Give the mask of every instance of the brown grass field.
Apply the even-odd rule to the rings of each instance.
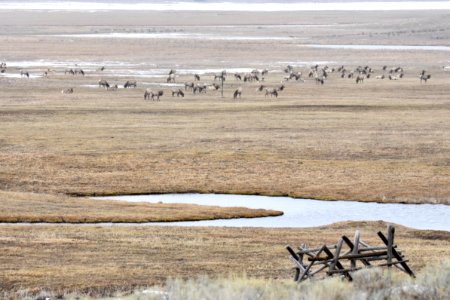
[[[90,199],[28,193],[0,192],[0,223],[103,223],[107,222],[120,223],[172,222],[177,221],[193,221],[217,219],[246,218],[273,216],[282,215],[281,211],[276,211],[238,207],[219,207],[184,204],[144,203],[134,203],[115,201],[94,201]]]
[[[170,97],[170,88],[162,86],[165,94],[159,102],[143,101],[144,82],[163,83],[165,78],[120,77],[93,71],[84,77],[64,75],[64,66],[28,67],[33,75],[50,68],[49,78],[28,79],[0,77],[0,219],[12,221],[95,221],[140,222],[144,221],[244,216],[269,213],[238,208],[229,209],[161,204],[131,204],[91,201],[84,196],[185,192],[278,195],[331,200],[450,204],[450,72],[443,68],[449,61],[448,51],[316,49],[302,44],[327,44],[450,45],[449,12],[324,13],[199,13],[98,12],[92,14],[0,11],[0,61],[56,60],[77,62],[96,61],[124,61],[130,63],[152,63],[157,68],[267,68],[271,70],[264,84],[274,86],[282,80],[281,68],[291,62],[305,62],[298,70],[305,73],[314,62],[325,62],[331,67],[369,65],[380,75],[382,65],[405,68],[405,77],[397,81],[369,79],[358,85],[333,73],[323,86],[306,77],[304,83],[288,82],[278,98],[269,98],[255,91],[259,83],[240,83],[230,76],[225,83],[224,98],[217,91],[195,96],[188,92],[185,98]],[[360,230],[365,241],[375,243],[375,232],[386,227],[382,222],[344,223],[326,227],[303,229],[197,228],[79,225],[0,225],[0,291],[13,291],[21,289],[90,290],[103,291],[162,283],[169,277],[187,277],[205,274],[213,276],[245,272],[250,276],[266,278],[290,278],[290,264],[283,246],[303,242],[313,245],[334,241],[341,235]],[[415,270],[421,269],[427,261],[438,262],[450,254],[450,233],[398,228],[398,244],[405,252]],[[176,32],[180,30],[228,35],[236,33],[252,36],[294,36],[294,40],[257,40],[83,39],[49,36],[55,34],[121,31],[136,32]],[[113,92],[85,85],[95,85],[102,78],[122,84],[129,79],[138,81],[138,88]],[[433,75],[427,84],[420,84],[418,74],[423,68]],[[243,89],[242,99],[232,100],[232,92],[240,85]],[[179,75],[176,82],[193,81],[192,75]],[[75,94],[62,95],[60,90],[74,86]],[[321,25],[316,27],[286,26],[296,24]],[[212,82],[212,75],[207,75],[201,81]],[[11,68],[7,72],[19,74],[19,68]]]
[[[118,226],[104,227],[91,225],[85,226],[26,226],[0,225],[0,232],[2,251],[0,258],[0,281],[4,290],[28,289],[33,290],[73,290],[84,291],[91,290],[101,293],[133,287],[161,284],[169,277],[187,278],[201,274],[213,276],[232,274],[246,274],[252,277],[287,279],[293,278],[287,252],[284,248],[285,244],[297,245],[301,242],[313,247],[324,243],[335,243],[342,233],[353,237],[354,229],[358,228],[364,241],[372,245],[381,245],[375,232],[387,230],[384,222],[352,222],[323,227],[304,229],[215,228],[164,227],[144,226]],[[417,272],[428,263],[438,262],[448,256],[450,245],[450,234],[446,232],[413,230],[397,226],[396,242],[409,260],[413,270]]]

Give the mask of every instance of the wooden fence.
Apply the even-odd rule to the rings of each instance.
[[[416,277],[407,264],[408,261],[394,243],[395,228],[389,224],[387,231],[387,238],[382,232],[378,232],[378,235],[385,246],[372,247],[365,243],[361,240],[359,231],[355,231],[355,236],[353,242],[346,236],[342,236],[336,244],[326,245],[312,249],[308,249],[303,243],[297,252],[293,250],[290,246],[285,246],[290,254],[290,258],[294,264],[294,268],[296,272],[294,280],[298,282],[311,278],[322,271],[326,271],[327,275],[332,276],[336,274],[344,276],[351,281],[352,279],[351,272],[364,268],[379,267],[385,266],[390,267],[394,266],[413,277]]]

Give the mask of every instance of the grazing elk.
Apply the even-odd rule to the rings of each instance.
[[[390,79],[388,80],[399,80],[399,77],[389,74],[388,78]]]
[[[118,90],[118,86],[116,83],[115,85],[107,87],[106,88],[107,91],[117,91]]]
[[[200,75],[198,74],[194,74],[194,81],[200,81]]]
[[[244,75],[244,82],[251,82],[255,81],[259,82],[260,81],[258,75],[254,73],[248,73]]]
[[[175,75],[173,72],[172,74],[168,74],[170,75],[168,76],[166,81],[168,82],[166,83],[175,83]]]
[[[21,70],[21,74],[20,72],[21,77],[25,77],[29,78],[30,76],[29,72]]]
[[[301,72],[293,72],[286,78],[285,76],[285,81],[290,81],[288,80],[295,79],[296,81],[300,81],[299,80],[303,82],[305,81],[301,78],[302,74]]]
[[[241,75],[237,73],[235,73],[234,76],[235,79],[241,81],[242,79]]]
[[[193,92],[194,94],[201,93],[206,93],[207,87],[207,85],[205,84],[202,85],[198,84],[194,87]]]
[[[224,69],[221,73],[217,74],[214,75],[214,80],[215,82],[218,78],[219,81],[225,81],[226,79],[226,72]]]
[[[184,84],[185,90],[185,91],[190,90],[192,90],[193,92],[195,84],[192,82],[187,82]]]
[[[60,92],[63,94],[73,94],[74,90],[73,88],[68,88],[63,90]]]
[[[183,97],[185,96],[184,92],[180,89],[176,89],[178,90],[171,90],[172,93],[172,97],[176,96],[179,97]]]
[[[365,78],[363,74],[362,73],[360,74],[356,77],[356,84],[362,83],[364,82],[364,78]]]
[[[294,69],[293,66],[289,65],[283,70],[285,73],[291,73],[293,70]]]
[[[161,90],[155,92],[150,89],[146,89],[146,90],[144,94],[144,100],[150,100],[150,97],[152,101],[156,101],[160,101],[160,97],[163,96],[164,92]],[[156,97],[156,100],[155,99]]]
[[[426,74],[426,71],[424,70],[420,73],[422,74],[419,74],[420,81],[422,84],[423,80],[426,84],[427,82],[427,80],[431,78],[431,75],[430,74]]]
[[[273,88],[267,88],[265,93],[265,97],[269,96],[272,97],[273,97],[273,96],[277,98],[278,97],[278,93],[277,89]]]
[[[98,84],[100,89],[102,87],[106,89],[111,86],[109,84],[106,80],[101,79],[103,80],[99,80]]]
[[[317,84],[323,85],[325,81],[325,79],[322,75],[321,77],[317,76],[315,78],[316,85]]]
[[[127,88],[132,88],[130,87],[136,88],[137,86],[137,82],[135,81],[126,81],[123,87],[126,89]]]
[[[75,76],[76,75],[80,75],[85,76],[85,72],[80,68],[77,68],[73,70]]]
[[[239,97],[240,100],[241,98],[242,92],[242,88],[240,87],[234,91],[233,95],[233,99],[237,99]]]
[[[75,75],[75,71],[72,69],[66,69],[64,73],[65,75],[70,74],[71,75]]]
[[[213,83],[209,85],[209,89],[214,90],[216,91],[220,89],[220,85],[216,83]]]

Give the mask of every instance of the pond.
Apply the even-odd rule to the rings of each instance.
[[[245,195],[202,194],[166,194],[162,195],[146,195],[103,197],[94,198],[101,200],[116,200],[133,202],[166,203],[183,203],[229,207],[242,207],[277,210],[285,212],[283,216],[248,219],[241,219],[219,220],[188,222],[153,223],[149,225],[203,226],[255,227],[311,227],[325,225],[340,221],[381,220],[398,224],[417,229],[443,230],[450,231],[450,206],[441,204],[392,204],[370,203],[351,201],[325,201],[305,199],[297,199],[286,197],[253,196]]]

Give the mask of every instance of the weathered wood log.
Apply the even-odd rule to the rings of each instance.
[[[401,265],[407,273],[411,276],[415,278],[415,274],[413,272],[405,262],[404,261]],[[396,249],[392,248],[392,253],[395,258],[400,261],[402,258],[400,254],[398,253]],[[387,239],[382,232],[378,232],[378,235],[385,244],[388,245],[388,241]]]
[[[342,235],[342,238],[344,241],[349,247],[353,252],[354,246],[352,242],[351,242],[349,238],[344,235],[343,237]],[[367,266],[368,266],[372,265],[366,260],[362,260],[363,264]]]
[[[344,271],[343,272],[344,268],[341,263],[337,259],[336,266],[346,278],[350,281],[354,280],[353,279],[349,273]],[[326,247],[325,247],[324,251],[328,256],[329,258],[333,258],[333,255],[330,250]]]
[[[302,281],[305,276],[309,276],[308,273],[311,268],[314,264],[315,261],[314,258],[313,259],[309,265],[307,267],[303,273],[301,273],[299,278],[298,281]],[[316,253],[315,258],[318,258],[324,249],[327,248],[325,244],[320,250]]]

